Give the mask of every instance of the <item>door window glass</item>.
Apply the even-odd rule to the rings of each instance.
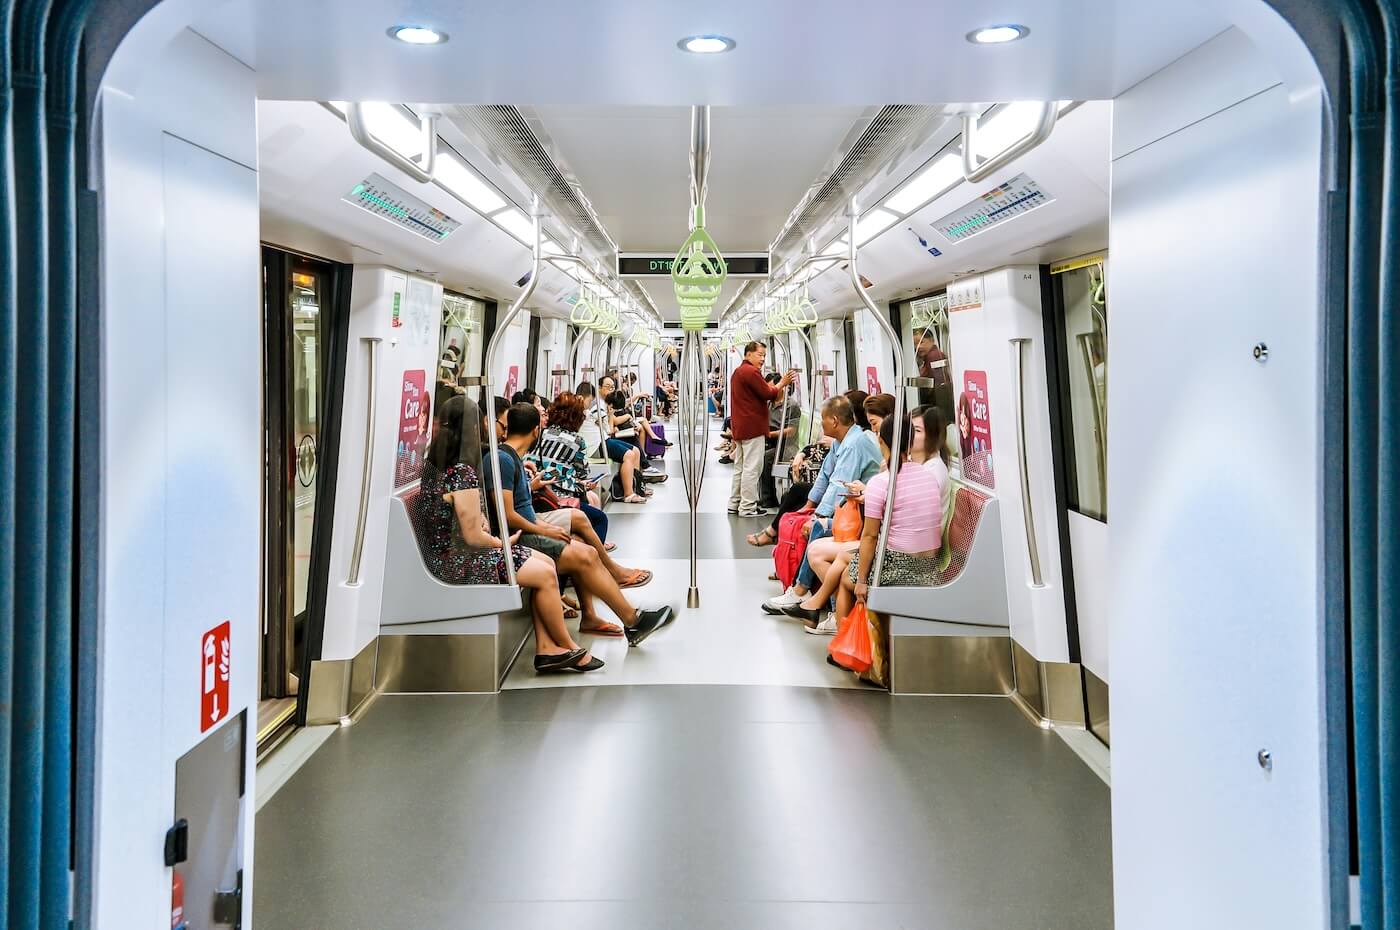
[[[485,305],[482,301],[445,291],[443,295],[440,341],[440,357],[438,377],[438,402],[446,399],[449,394],[464,391],[474,400],[480,401],[480,388],[466,383],[468,379],[481,376],[484,350],[483,340]]]
[[[309,569],[315,511],[319,435],[318,412],[321,401],[321,275],[308,271],[294,270],[291,275],[291,285],[293,396],[293,428],[295,463],[293,542],[294,574],[292,614],[300,619],[306,611]]]
[[[916,374],[922,380],[917,390],[916,406],[936,406],[943,415],[946,433],[946,445],[951,460],[958,460],[960,446],[957,439],[954,411],[955,393],[953,383],[953,366],[949,341],[949,320],[946,294],[936,294],[910,302],[910,317]]]
[[[1106,461],[1107,305],[1105,264],[1097,263],[1055,275],[1063,310],[1069,379],[1068,386],[1071,427],[1073,475],[1071,508],[1087,516],[1106,521],[1107,511],[1106,484]]]

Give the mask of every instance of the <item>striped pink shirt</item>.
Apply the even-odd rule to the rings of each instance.
[[[900,471],[887,544],[890,549],[907,553],[929,552],[940,548],[942,516],[940,489],[935,475],[917,463],[905,462]],[[882,519],[889,473],[881,472],[870,480],[865,491],[865,516]]]

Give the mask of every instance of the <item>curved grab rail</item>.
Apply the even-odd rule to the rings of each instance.
[[[493,486],[493,492],[498,518],[503,559],[507,574],[507,583],[513,587],[517,584],[511,549],[510,537],[498,456],[499,443],[496,435],[493,386],[491,382],[494,361],[504,335],[513,320],[533,294],[540,278],[542,241],[540,198],[536,194],[532,199],[533,240],[532,253],[532,272],[524,289],[498,323],[486,350],[484,363],[485,389],[483,393],[483,407],[489,412],[486,418],[490,424],[487,431]]]
[[[817,361],[813,344],[804,327],[796,330],[804,344],[810,396],[809,415],[809,430],[807,440],[802,443],[804,447],[820,438],[820,417],[817,405]]]
[[[1035,128],[1029,135],[1014,143],[1001,152],[978,164],[975,149],[975,140],[980,116],[975,113],[965,113],[962,117],[962,153],[964,177],[967,182],[979,182],[1047,140],[1056,124],[1059,110],[1058,101],[1051,100],[1042,103],[1042,109]]]
[[[436,113],[429,113],[419,117],[424,146],[423,161],[421,165],[385,144],[371,133],[366,122],[362,102],[348,102],[346,109],[346,120],[352,137],[362,146],[421,183],[430,183],[433,179],[437,149]]]
[[[367,345],[369,362],[367,369],[367,400],[365,434],[365,447],[355,533],[346,585],[359,586],[372,476],[375,456],[374,451],[376,440],[376,419],[375,415],[377,360],[379,346],[382,341],[381,337],[362,337],[361,342]]]
[[[877,587],[884,560],[901,462],[903,429],[899,428],[905,411],[904,368],[904,353],[897,350],[894,354],[895,407],[892,414],[897,427],[893,429],[888,481],[876,554],[869,576],[869,587]],[[849,200],[848,217],[848,271],[852,285],[865,308],[876,320],[891,346],[899,346],[900,340],[886,314],[881,313],[863,286],[858,269],[856,226],[859,215],[857,200],[854,196]]]

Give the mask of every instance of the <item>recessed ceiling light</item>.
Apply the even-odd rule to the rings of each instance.
[[[1004,44],[1024,38],[1031,31],[1027,27],[1016,24],[999,24],[974,30],[966,35],[967,40],[975,44]]]
[[[710,34],[685,37],[676,44],[681,50],[696,54],[716,54],[731,51],[736,45],[734,40],[726,36]]]
[[[444,43],[450,38],[447,34],[427,26],[411,25],[398,25],[389,28],[386,33],[392,38],[405,43],[415,45],[435,45]]]

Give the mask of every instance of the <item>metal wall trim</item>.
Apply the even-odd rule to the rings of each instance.
[[[1007,696],[1014,691],[1014,673],[1008,635],[900,635],[891,635],[891,694]]]
[[[497,667],[498,634],[412,635],[391,634],[380,636],[379,661],[376,672],[376,685],[385,694],[459,693],[494,693],[498,690]]]
[[[1085,695],[1087,710],[1087,729],[1106,746],[1111,746],[1110,737],[1110,704],[1108,684],[1084,667]]]
[[[351,659],[327,660],[315,660],[310,663],[310,674],[306,689],[306,725],[347,725],[360,717],[375,694],[376,671],[381,637],[376,637]]]
[[[1054,726],[1085,727],[1084,690],[1081,665],[1077,663],[1044,662],[1037,659],[1013,639],[1011,645],[1016,681],[1016,689],[1013,698],[1021,708],[1039,726],[1046,728]]]

